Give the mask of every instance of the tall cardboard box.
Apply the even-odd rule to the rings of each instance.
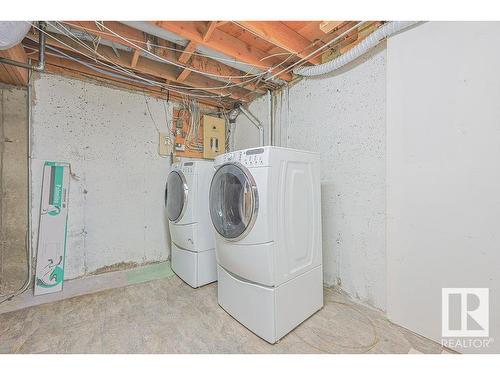
[[[61,291],[63,287],[66,246],[69,190],[70,176],[70,167],[68,163],[49,162],[45,162],[43,172],[42,191],[38,237],[35,280],[34,295],[41,295]]]

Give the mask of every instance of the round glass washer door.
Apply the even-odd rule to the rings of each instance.
[[[184,174],[180,171],[171,171],[168,176],[165,191],[165,203],[168,219],[173,222],[176,223],[181,220],[187,206],[188,188]]]
[[[252,228],[257,217],[259,204],[257,187],[253,178],[247,168],[238,163],[229,163],[221,166],[214,174],[210,188],[210,214],[212,222],[217,232],[226,239],[236,241],[245,237]]]

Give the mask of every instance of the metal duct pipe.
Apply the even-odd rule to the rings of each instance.
[[[250,122],[258,128],[259,132],[259,142],[260,146],[264,146],[264,129],[262,123],[250,112],[241,104],[240,103],[237,107],[240,111],[240,112],[244,114]]]
[[[44,32],[45,30],[45,22],[41,21],[39,24],[40,31],[39,32],[39,54],[38,61],[37,65],[32,65],[28,63],[24,63],[6,58],[0,57],[0,63],[8,64],[35,71],[42,72],[45,67],[45,41],[46,37]]]

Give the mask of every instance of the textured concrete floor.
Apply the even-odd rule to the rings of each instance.
[[[387,321],[381,313],[354,303],[341,294],[325,288],[325,307],[276,344],[270,345],[256,336],[241,325],[217,305],[216,283],[194,290],[175,277],[167,278],[83,296],[0,315],[0,353],[7,353],[330,353],[442,353],[440,345],[416,335]]]

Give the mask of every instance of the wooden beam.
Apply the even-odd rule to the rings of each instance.
[[[191,21],[157,21],[153,24],[180,36],[225,54],[239,61],[254,65],[262,69],[271,69],[278,61],[275,59],[265,59],[268,55],[259,49],[244,42],[239,39],[227,34],[216,28],[213,32],[210,41],[203,41],[203,35],[207,27],[199,22]],[[280,78],[288,81],[292,79],[292,75],[289,73],[280,74]],[[280,67],[272,70],[280,71],[284,67]]]
[[[372,21],[374,22],[369,22],[359,27],[354,29],[347,34],[342,38],[335,43],[329,46],[329,48],[323,52],[321,56],[323,63],[327,62],[339,56],[358,44],[371,33],[383,23],[378,21]],[[342,27],[333,33],[337,35],[346,30],[346,26],[342,26]]]
[[[326,34],[331,32],[341,25],[344,21],[322,21],[319,26],[320,30]]]
[[[175,45],[163,39],[158,40],[159,45],[171,47],[167,49],[161,49],[161,57],[175,64],[179,64],[186,65],[196,70],[215,75],[228,76],[245,76],[244,72],[209,58],[203,56],[190,54],[191,58],[188,63],[182,64],[179,60],[174,50]],[[114,35],[105,29],[99,29],[94,22],[86,21],[68,21],[64,23],[81,30],[84,30],[89,33],[120,44],[128,46],[132,48],[137,48],[131,44]],[[128,39],[133,39],[138,41],[142,41],[144,36],[142,32],[118,22],[104,22],[105,26],[117,34]],[[244,85],[246,89],[256,91],[263,94],[265,91],[252,82]],[[147,42],[134,42],[135,44],[145,48]],[[231,81],[237,83],[246,81],[248,79],[232,79]]]
[[[302,58],[306,57],[311,51],[311,42],[307,39],[283,23],[278,21],[238,21],[237,24],[257,35],[263,39],[285,50],[296,54]],[[321,62],[320,57],[308,58],[311,63],[317,64]]]
[[[327,43],[336,38],[343,33],[354,26],[359,22],[357,21],[345,21],[333,29],[330,33],[326,34],[323,33],[319,30],[315,37],[322,41],[323,43]],[[357,32],[355,28],[351,33],[353,32]],[[319,29],[319,25],[318,28]]]
[[[18,85],[27,85],[29,76],[28,69],[23,68],[8,64],[0,64],[2,68],[2,81],[9,84]],[[0,50],[0,56],[8,59],[13,60],[24,63],[28,62],[27,56],[21,44],[19,44],[7,50]]]
[[[99,28],[94,21],[64,21],[63,23],[78,29],[86,31],[92,34],[117,43],[128,46],[135,49],[134,44],[146,48],[146,43],[144,40],[144,35],[141,31],[115,21],[104,22],[104,25],[115,33],[123,37],[120,38],[104,28]],[[133,40],[133,43],[129,43],[123,39],[124,38],[128,39]]]
[[[349,27],[355,24],[354,22],[350,21],[344,21],[331,31],[330,33],[326,34],[320,29],[320,21],[310,21],[312,22],[307,22],[304,26],[296,30],[300,34],[312,42],[317,41],[316,47],[322,44],[327,42],[339,34],[339,30],[344,30]]]
[[[139,58],[141,54],[141,50],[139,49],[135,49],[132,56],[130,64],[130,67],[134,68],[137,64]]]
[[[229,77],[243,77],[241,78],[225,78],[224,80],[230,81],[234,83],[240,83],[248,81],[252,77],[247,75],[245,72],[236,69],[222,64],[217,63],[216,61],[199,55],[193,55],[190,61],[189,66],[199,71],[203,71],[207,73]],[[264,93],[268,91],[257,85],[255,81],[251,82],[245,83],[242,87],[246,89],[260,93]]]
[[[362,41],[379,27],[382,25],[382,22],[376,21],[372,22],[367,25],[366,24],[358,29],[358,32],[355,39],[349,43],[343,43],[345,44],[340,47],[340,53],[343,54],[349,50],[354,47]]]
[[[217,21],[210,21],[208,24],[206,31],[204,33],[202,38],[204,42],[205,42],[209,41],[213,33],[218,26],[218,25]]]
[[[182,82],[184,81],[191,72],[190,70],[186,69],[185,68],[177,78],[177,81]]]
[[[194,42],[190,41],[181,54],[178,59],[179,62],[183,64],[187,63],[188,61],[191,57],[192,56],[192,52],[194,52],[197,44]]]
[[[188,62],[196,48],[197,45],[198,44],[192,41],[189,41],[188,45],[185,48],[181,54],[178,60],[180,62],[184,64]],[[213,32],[217,26],[217,22],[213,21],[210,21],[206,30],[203,34],[202,39],[205,42],[209,40]]]

